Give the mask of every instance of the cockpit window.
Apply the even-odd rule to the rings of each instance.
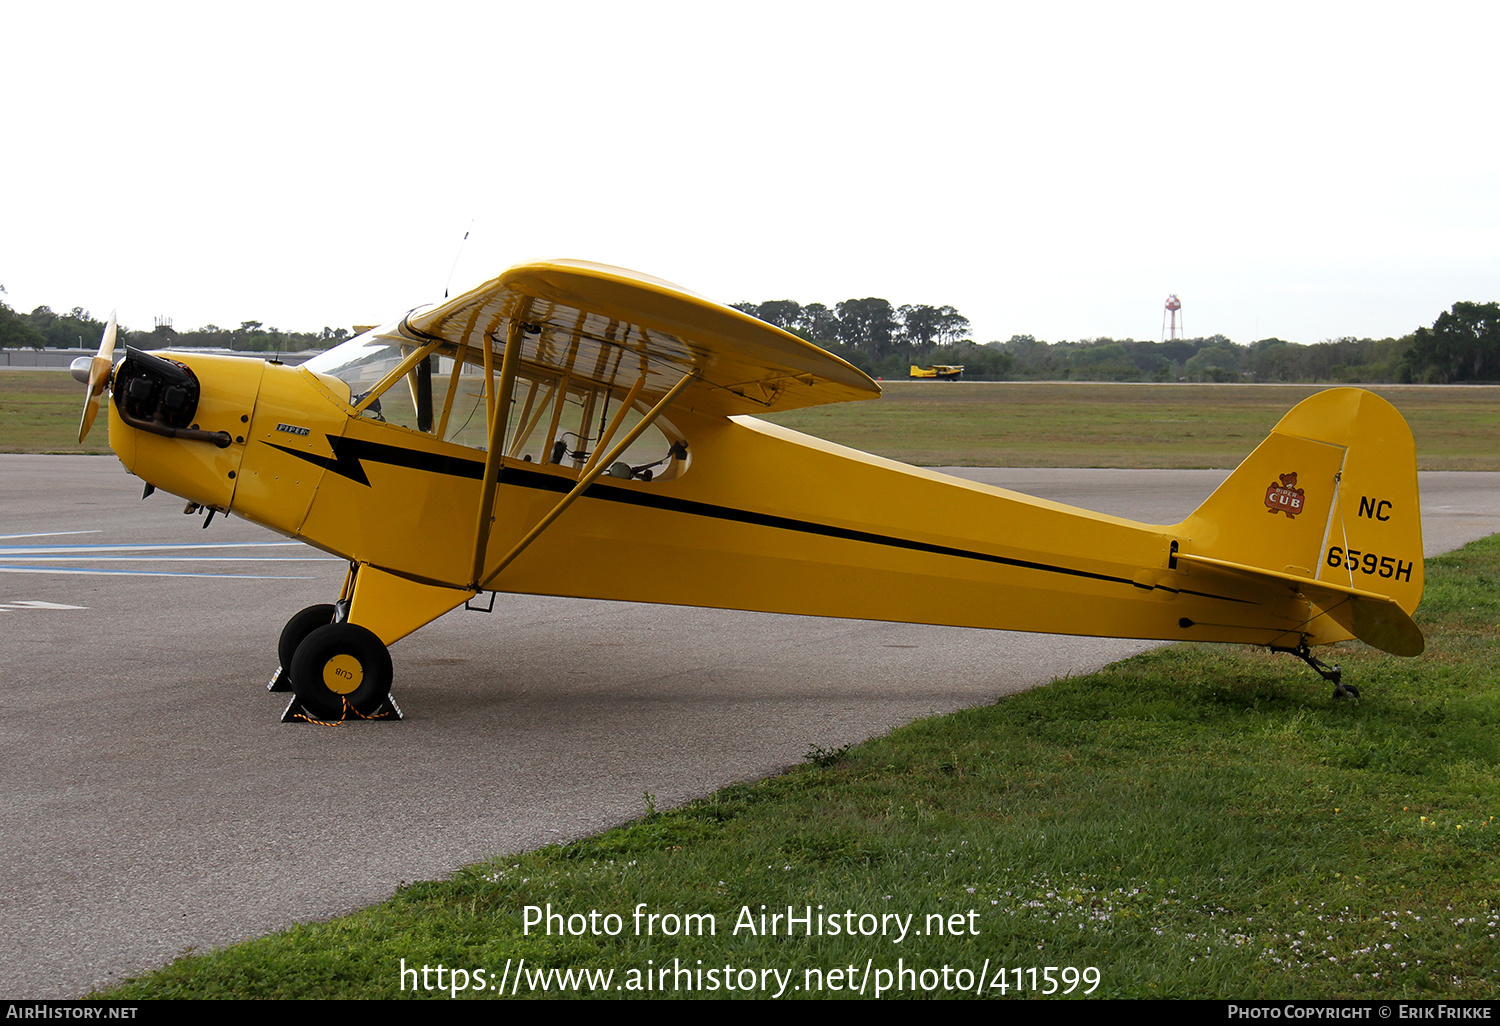
[[[305,363],[306,370],[343,382],[349,390],[347,401],[364,417],[433,435],[452,443],[483,451],[489,444],[490,413],[499,385],[501,354],[493,354],[487,368],[483,347],[461,347],[448,343],[421,345],[407,341],[395,342],[384,332],[362,335]],[[650,403],[637,401],[625,407],[626,394],[599,383],[523,363],[513,382],[505,432],[506,458],[581,472],[603,458],[638,425]],[[678,476],[688,464],[688,444],[665,419],[658,419],[610,462],[606,475],[649,482]]]
[[[430,366],[415,365],[405,376],[406,388],[397,388],[399,380],[376,392],[382,384],[419,347],[394,343],[367,333],[309,360],[302,366],[327,380],[333,378],[341,380],[348,389],[347,401],[358,408],[364,417],[423,431],[430,431],[431,402],[431,388],[423,386],[421,379],[430,376]],[[424,393],[429,401],[424,410],[420,401]]]
[[[643,419],[645,403],[624,406],[625,396],[588,382],[569,381],[560,378],[517,380],[517,394],[510,426],[508,455],[522,460],[581,470],[606,457]],[[660,418],[611,460],[604,473],[612,477],[649,481],[678,476],[687,466],[687,443],[668,423]]]

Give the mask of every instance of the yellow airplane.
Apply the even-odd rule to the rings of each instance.
[[[925,368],[915,365],[910,365],[909,378],[915,380],[927,379],[944,380],[957,380],[961,378],[965,365],[935,365]]]
[[[1411,619],[1424,585],[1414,441],[1402,417],[1377,395],[1346,387],[1322,392],[1299,404],[1196,512],[1177,525],[1144,525],[910,467],[778,427],[752,415],[879,396],[880,386],[850,364],[775,327],[646,275],[579,261],[519,265],[470,293],[361,335],[296,368],[254,359],[135,351],[112,369],[113,317],[98,354],[74,372],[89,381],[79,438],[87,432],[107,386],[110,445],[131,472],[202,511],[234,513],[346,559],[350,565],[336,601],[297,612],[282,630],[274,689],[295,691],[285,720],[396,716],[389,645],[484,592],[529,593],[1066,634],[1255,644],[1297,653],[1345,694],[1357,694],[1309,648],[1354,637],[1399,656],[1420,653],[1424,639]]]

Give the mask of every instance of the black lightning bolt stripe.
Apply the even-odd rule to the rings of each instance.
[[[361,484],[370,485],[363,466],[364,461],[397,466],[402,468],[479,480],[484,476],[484,462],[423,452],[366,440],[325,435],[334,455],[327,457],[267,442],[271,447]]]
[[[1139,585],[1132,579],[824,524],[601,484],[596,481],[585,494],[590,498],[748,524],[974,560],[1130,586],[1144,590],[1160,590],[1253,605],[1252,600],[1182,589]],[[484,476],[484,461],[432,454],[366,440],[326,436],[335,455],[324,457],[267,442],[272,447],[368,487],[362,463],[366,460],[410,469],[478,480]],[[498,483],[560,493],[570,492],[576,481],[508,465],[501,468]]]

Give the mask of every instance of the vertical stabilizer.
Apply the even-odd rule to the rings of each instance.
[[[1310,603],[1309,637],[1318,640],[1317,619],[1325,616],[1377,647],[1407,655],[1420,650],[1420,633],[1408,623],[1423,591],[1422,537],[1414,442],[1404,419],[1387,401],[1361,389],[1339,388],[1317,394],[1299,404],[1191,517],[1179,526],[1184,560],[1277,579]]]

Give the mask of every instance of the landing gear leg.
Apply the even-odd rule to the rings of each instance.
[[[1289,653],[1298,656],[1326,680],[1334,684],[1332,699],[1350,698],[1359,699],[1360,691],[1353,685],[1344,684],[1341,679],[1341,669],[1337,665],[1330,667],[1312,655],[1305,641],[1293,648],[1270,646],[1271,651]]]

